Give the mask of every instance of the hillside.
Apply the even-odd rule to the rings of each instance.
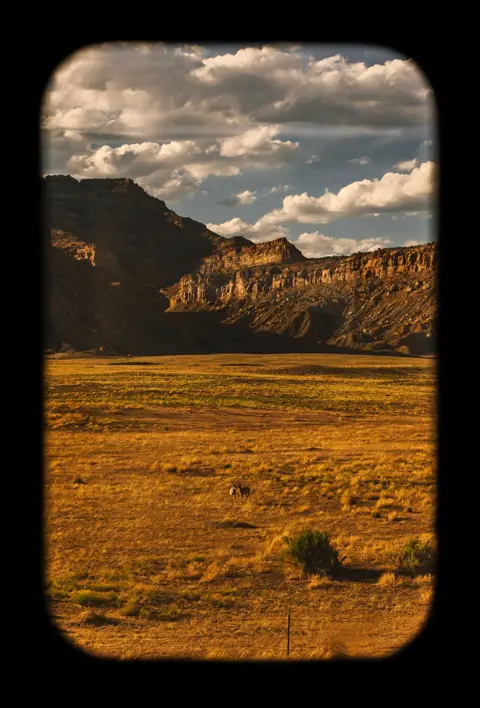
[[[437,247],[431,244],[310,260],[284,238],[256,245],[243,237],[228,239],[211,232],[203,224],[178,216],[161,201],[147,194],[130,179],[91,179],[78,181],[68,176],[44,177],[46,276],[48,300],[45,347],[51,350],[101,350],[114,354],[147,354],[240,351],[319,351],[378,350],[427,355],[434,352],[436,308],[435,273]]]

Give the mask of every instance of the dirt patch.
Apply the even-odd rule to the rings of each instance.
[[[182,430],[217,430],[234,429],[238,431],[245,430],[268,430],[288,427],[316,427],[320,425],[345,424],[346,415],[339,416],[336,412],[312,412],[307,415],[303,415],[266,409],[200,408],[162,408],[158,406],[146,407],[139,409],[123,409],[123,418],[131,418],[137,422],[145,420],[162,427],[168,426],[170,432]],[[252,454],[251,450],[243,448],[242,454]]]

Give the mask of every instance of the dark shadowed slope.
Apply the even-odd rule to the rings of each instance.
[[[306,259],[296,247],[284,238],[256,245],[242,237],[226,239],[208,230],[204,225],[174,213],[163,202],[148,195],[130,179],[76,180],[68,176],[52,176],[42,179],[44,188],[48,306],[46,316],[46,346],[53,350],[69,348],[77,350],[100,349],[113,353],[152,354],[194,352],[263,351],[345,351],[352,349],[395,351],[416,354],[433,353],[436,310],[435,275],[436,245],[388,249],[345,257]]]

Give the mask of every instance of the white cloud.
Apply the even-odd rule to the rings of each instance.
[[[416,157],[415,159],[399,162],[395,164],[394,169],[396,169],[403,172],[410,172],[418,165]]]
[[[76,178],[125,176],[134,179],[143,187],[156,196],[175,201],[190,194],[211,175],[227,177],[241,174],[250,169],[275,169],[294,157],[298,144],[271,138],[278,131],[272,125],[267,132],[259,128],[236,137],[234,144],[222,139],[214,143],[210,140],[191,140],[164,142],[147,142],[127,144],[117,147],[104,146],[72,155],[67,161],[67,170]],[[255,200],[252,192],[247,190],[239,194],[236,203],[249,204]]]
[[[252,47],[208,57],[202,47],[112,43],[88,47],[74,54],[58,68],[52,77],[44,99],[42,124],[55,142],[62,135],[64,148],[70,146],[70,155],[77,154],[80,141],[109,144],[113,138],[126,144],[224,138],[223,156],[243,154],[261,147],[271,126],[297,124],[306,128],[315,124],[320,129],[389,129],[405,126],[424,125],[432,113],[432,105],[422,75],[412,61],[397,59],[369,67],[360,62],[352,63],[338,55],[317,61],[305,49],[281,47]],[[278,152],[293,148],[284,142],[269,147]]]
[[[368,67],[362,62],[351,63],[338,54],[318,61],[304,52],[286,52],[273,47],[241,49],[234,54],[227,54],[209,58],[203,61],[203,65],[191,73],[206,86],[215,86],[224,91],[237,81],[240,76],[247,76],[254,88],[248,103],[256,120],[265,120],[272,122],[313,121],[321,124],[396,125],[409,125],[423,122],[425,118],[425,103],[430,91],[425,85],[421,74],[412,61],[395,59],[384,64]],[[269,86],[268,94],[262,96],[262,86]]]
[[[349,162],[353,164],[365,165],[370,163],[371,159],[366,156],[362,156],[364,157],[352,159],[347,162]]]
[[[272,225],[265,227],[261,227],[257,224],[249,224],[238,218],[234,218],[229,221],[219,224],[207,224],[207,228],[215,233],[226,237],[243,236],[254,242],[262,242],[288,236],[287,231],[284,226]]]
[[[174,201],[193,194],[209,176],[228,177],[244,174],[247,170],[270,170],[300,159],[299,144],[292,137],[311,133],[343,135],[369,134],[427,125],[434,108],[422,75],[412,61],[396,59],[368,67],[363,62],[350,62],[338,54],[317,61],[306,48],[287,45],[251,47],[212,56],[204,48],[194,45],[176,46],[151,43],[94,45],[74,54],[54,72],[44,98],[42,121],[44,140],[44,169],[46,173],[72,172],[77,178],[92,177],[129,176],[154,195]],[[370,158],[360,157],[350,162],[362,165]],[[325,213],[331,216],[335,209],[328,208]],[[319,162],[315,155],[307,162]]]
[[[226,138],[220,142],[220,154],[225,157],[257,156],[280,153],[282,159],[286,153],[296,150],[300,144],[289,141],[282,141],[274,138],[278,133],[281,127],[273,125],[264,125],[250,129],[244,133],[231,138]]]
[[[423,160],[430,159],[431,148],[434,142],[430,139],[428,139],[423,141],[420,145],[418,151],[418,155],[423,156]]]
[[[327,191],[320,197],[313,197],[305,193],[298,195],[289,195],[284,198],[282,207],[263,216],[259,221],[264,225],[277,224],[286,222],[319,224],[328,223],[340,218],[348,218],[364,214],[379,213],[386,211],[406,210],[415,207],[419,209],[430,207],[428,199],[433,191],[435,171],[435,163],[427,162],[414,169],[409,174],[387,173],[380,179],[358,181],[345,186],[336,194]]]
[[[268,190],[267,194],[274,194],[283,191],[288,191],[293,188],[289,185],[276,185]]]
[[[256,200],[256,194],[248,190],[245,191],[236,195],[240,204],[251,204],[255,202]]]
[[[174,171],[169,178],[163,179],[158,173],[154,176],[159,180],[160,184],[156,186],[154,181],[151,177],[147,180],[149,185],[145,184],[145,179],[137,180],[140,185],[147,189],[152,195],[165,201],[174,202],[192,196],[194,191],[199,187],[198,182],[191,178],[187,173]]]
[[[417,240],[406,240],[403,245],[406,247],[420,245],[420,242]]]
[[[392,241],[388,238],[371,238],[359,240],[348,238],[335,238],[324,235],[318,232],[302,233],[293,244],[307,257],[312,258],[316,258],[333,255],[348,255],[362,251],[371,251],[392,246]]]
[[[248,190],[245,191],[218,201],[218,204],[226,206],[235,206],[240,204],[244,205],[248,205],[254,203],[257,197],[255,193]]]
[[[104,145],[89,153],[72,156],[68,163],[68,167],[74,176],[80,176],[84,178],[93,177],[122,176],[127,174],[133,179],[152,173],[159,169],[169,170],[173,169],[198,155],[202,152],[194,141],[177,141],[164,144],[148,142],[133,144],[127,144],[114,148]]]
[[[372,251],[382,248],[387,248],[393,244],[390,238],[370,238],[358,240],[347,238],[334,238],[315,232],[302,234],[295,240],[289,239],[307,258],[317,258],[330,255],[349,255],[356,252],[365,251]],[[261,227],[257,224],[251,225],[238,218],[235,218],[222,224],[207,224],[207,229],[226,237],[243,236],[256,243],[268,241],[283,237],[288,237],[287,230],[281,226]]]
[[[384,211],[403,211],[411,215],[416,215],[420,212],[406,211],[408,207],[415,206],[419,209],[428,209],[428,197],[432,194],[435,167],[435,163],[423,163],[409,174],[387,173],[379,180],[364,180],[350,184],[340,190],[338,194],[330,193],[327,188],[321,197],[312,197],[307,194],[285,196],[283,206],[264,215],[254,225],[237,218],[221,224],[210,224],[209,229],[226,236],[242,235],[256,241],[266,241],[288,234],[284,223],[329,223],[340,218],[349,218],[367,215],[377,217]],[[375,245],[376,240],[367,240],[361,243]],[[303,234],[306,244],[311,235]],[[315,239],[328,237],[324,237],[314,232]],[[392,219],[397,219],[397,215],[392,215]],[[351,240],[354,245],[360,242]],[[384,238],[381,243],[387,243]]]

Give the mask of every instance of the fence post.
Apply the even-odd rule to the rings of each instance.
[[[289,657],[290,645],[290,622],[291,624],[290,617],[290,610],[288,613],[287,638],[287,657]]]

